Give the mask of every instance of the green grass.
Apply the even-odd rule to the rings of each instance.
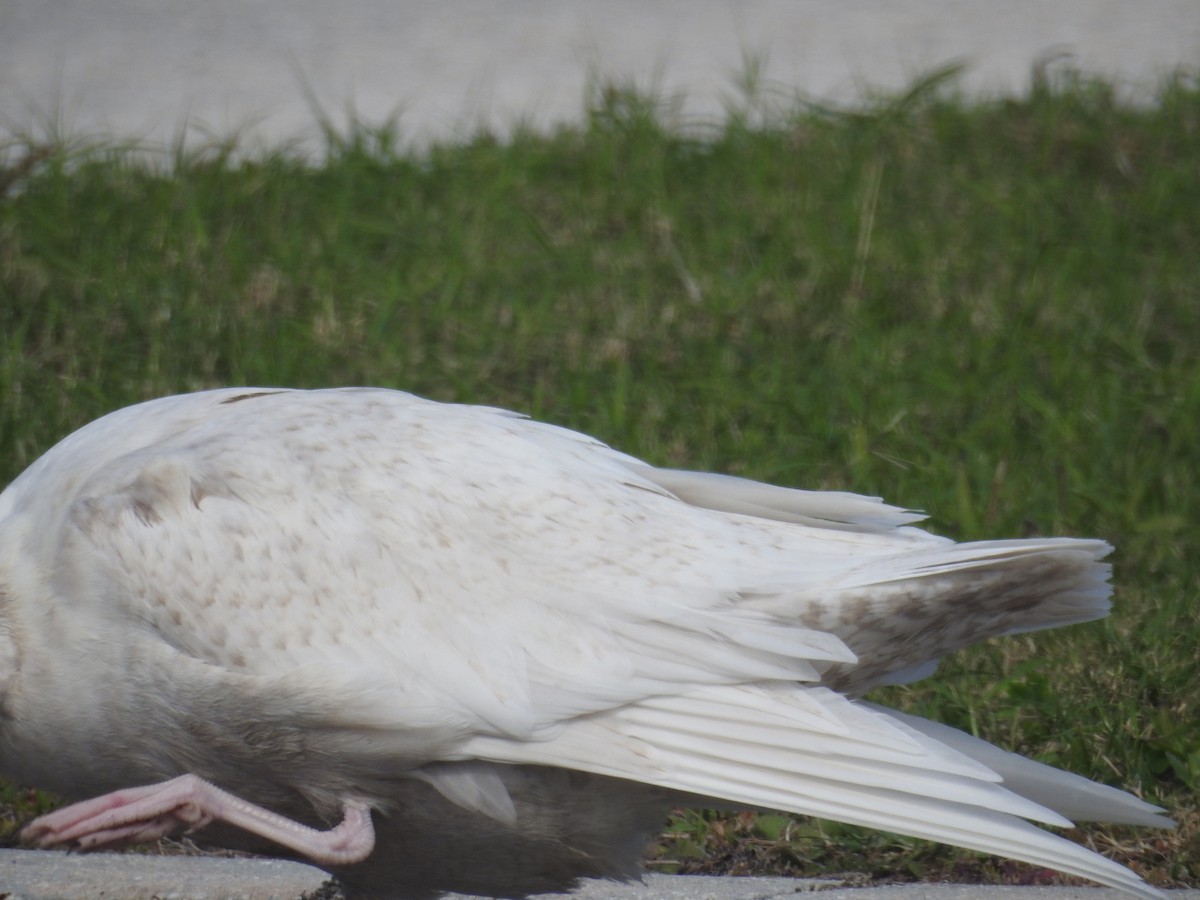
[[[0,187],[0,482],[7,482],[61,436],[108,410],[153,396],[225,384],[388,385],[443,399],[507,406],[586,431],[655,463],[726,471],[786,484],[860,491],[929,512],[933,529],[959,539],[1044,534],[1102,535],[1115,543],[1116,614],[1105,623],[987,645],[946,662],[938,678],[878,697],[1166,804],[1184,825],[1175,835],[1088,826],[1081,836],[1140,868],[1159,884],[1200,884],[1200,561],[1200,454],[1195,450],[1200,392],[1200,86],[1179,76],[1150,108],[1123,106],[1107,86],[1080,78],[1038,83],[1028,99],[965,103],[937,80],[853,114],[803,108],[763,126],[735,113],[724,125],[676,127],[650,98],[602,90],[584,126],[399,154],[388,128],[333,139],[318,166],[282,153],[247,160],[222,147],[154,165],[115,147],[12,145]],[[675,821],[658,849],[666,867],[949,874],[968,871],[1005,881],[1036,876],[917,842],[825,824],[688,813]]]

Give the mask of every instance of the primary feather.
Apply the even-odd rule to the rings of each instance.
[[[316,826],[350,803],[374,809],[379,842],[368,860],[338,872],[361,893],[421,898],[447,889],[507,896],[565,888],[581,876],[632,877],[641,838],[672,804],[751,806],[824,816],[1013,856],[1148,896],[1155,894],[1128,870],[1024,821],[1066,825],[1065,814],[1163,826],[1157,810],[1125,794],[1014,756],[954,730],[852,699],[874,686],[928,675],[939,656],[982,638],[1097,619],[1108,612],[1106,543],[1058,538],[957,544],[910,526],[919,516],[858,495],[790,490],[725,476],[656,469],[585,436],[496,409],[438,404],[393,391],[355,389],[311,392],[237,389],[166,398],[116,412],[71,435],[29,468],[0,498],[0,772],[77,798],[192,772],[248,800]]]

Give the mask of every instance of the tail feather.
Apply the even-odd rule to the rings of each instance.
[[[838,664],[826,671],[823,683],[857,696],[879,685],[905,680],[906,675],[929,674],[939,657],[987,638],[1083,623],[1104,617],[1110,610],[1109,566],[1100,560],[1112,550],[1103,540],[1040,539],[980,542],[921,549],[877,559],[787,599],[799,620],[812,629],[831,632],[842,639],[859,660],[855,665]],[[775,593],[776,613],[783,594]]]
[[[928,674],[940,656],[985,638],[1101,619],[1109,611],[1108,544],[1098,540],[1044,539],[957,544],[907,526],[920,516],[863,496],[792,491],[723,476],[649,469],[626,459],[620,463],[651,487],[705,510],[805,526],[769,532],[778,557],[754,555],[728,604],[693,624],[712,639],[704,651],[723,656],[764,658],[791,677],[746,674],[743,682],[681,684],[611,709],[573,719],[538,742],[476,736],[460,748],[462,759],[562,767],[666,788],[684,804],[767,808],[831,819],[995,853],[1063,871],[1145,897],[1162,897],[1130,870],[1026,821],[1066,827],[1073,816],[1150,825],[1170,825],[1157,809],[1117,790],[1017,757],[953,729],[849,699],[881,683]],[[776,665],[776,657],[807,662],[812,672]],[[842,643],[812,655],[819,634]],[[796,684],[815,671],[820,684]]]
[[[865,703],[876,709],[975,760],[999,774],[1008,789],[1029,798],[1073,821],[1095,821],[1152,827],[1171,827],[1176,823],[1162,814],[1163,810],[1141,800],[1126,792],[1035,761],[1002,749],[950,726]]]

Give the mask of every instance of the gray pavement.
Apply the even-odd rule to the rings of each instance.
[[[86,855],[44,851],[0,850],[0,900],[93,900],[98,897],[119,900],[299,900],[305,893],[318,890],[327,879],[323,872],[297,863],[271,860],[108,854]],[[1109,889],[1064,887],[984,887],[972,885],[905,885],[870,888],[851,888],[836,880],[752,877],[748,878],[650,875],[642,885],[592,881],[571,896],[576,900],[778,900],[798,894],[820,892],[822,900],[1092,900],[1114,900],[1125,895]],[[1200,900],[1200,890],[1171,891],[1171,900]]]
[[[650,89],[681,100],[681,114],[691,121],[719,119],[728,102],[739,102],[737,83],[749,57],[758,60],[764,99],[788,103],[797,94],[844,103],[873,88],[896,90],[924,71],[957,59],[968,64],[963,86],[980,93],[1024,91],[1036,61],[1055,56],[1145,95],[1168,70],[1200,66],[1200,2],[1190,0],[767,0],[523,0],[519,4],[468,0],[254,0],[0,0],[0,131],[135,138],[167,147],[180,136],[193,145],[242,130],[249,145],[276,145],[315,134],[315,107],[340,124],[350,109],[362,120],[376,123],[398,113],[403,132],[415,141],[455,138],[482,124],[502,132],[519,120],[543,127],[580,117],[589,79],[596,77]]]
[[[92,900],[99,897],[115,900],[296,900],[306,893],[317,890],[328,877],[317,869],[290,861],[102,853],[88,854],[27,850],[0,850],[0,900]]]

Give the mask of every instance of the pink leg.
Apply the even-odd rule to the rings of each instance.
[[[223,821],[287,847],[322,865],[344,865],[363,861],[374,848],[374,832],[369,808],[346,803],[343,821],[331,830],[321,832],[241,799],[193,775],[185,775],[159,784],[122,790],[63,808],[39,818],[23,829],[21,840],[42,848],[73,844],[84,850],[154,840],[179,829],[195,830],[213,821]]]

